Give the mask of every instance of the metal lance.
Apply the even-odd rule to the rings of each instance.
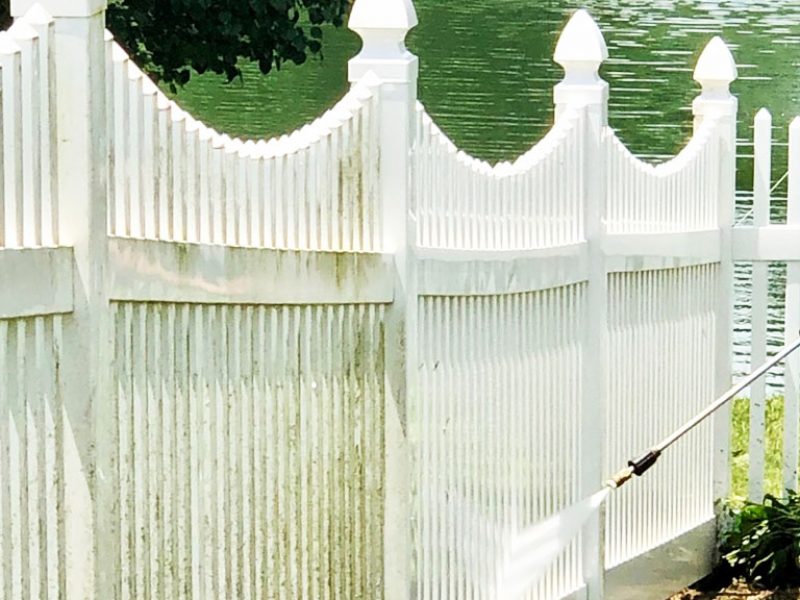
[[[606,481],[605,486],[612,488],[619,488],[635,475],[639,477],[653,466],[664,451],[735,397],[740,392],[748,387],[755,381],[764,375],[775,365],[783,360],[800,347],[800,337],[792,342],[785,345],[763,364],[715,400],[712,404],[639,457],[628,461],[628,465]]]

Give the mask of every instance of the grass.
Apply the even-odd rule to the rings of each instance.
[[[765,459],[765,477],[764,492],[780,495],[782,491],[783,405],[783,396],[773,396],[767,400],[766,413]],[[735,399],[732,409],[732,432],[731,449],[733,465],[732,480],[732,497],[742,499],[747,497],[749,456],[748,450],[750,401],[746,398]]]

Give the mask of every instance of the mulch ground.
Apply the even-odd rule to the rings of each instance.
[[[753,600],[800,600],[800,588],[774,591],[766,590],[757,590],[742,582],[735,582],[729,585],[721,586],[710,584],[703,584],[696,587],[683,590],[672,596],[669,600],[742,600],[746,599]]]

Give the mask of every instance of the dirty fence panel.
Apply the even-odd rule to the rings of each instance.
[[[115,303],[115,370],[116,432],[119,472],[114,474],[120,513],[118,598],[374,598],[382,595],[382,533],[384,381],[383,305],[285,307],[198,305],[155,303]]]
[[[63,480],[65,432],[69,429],[58,394],[58,376],[63,347],[62,332],[62,316],[0,320],[0,372],[4,381],[0,388],[0,516],[0,599],[56,598],[64,586],[65,551],[64,538]]]

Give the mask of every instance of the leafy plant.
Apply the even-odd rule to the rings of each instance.
[[[767,587],[780,587],[800,584],[800,495],[788,489],[786,499],[767,494],[763,503],[745,502],[741,507],[729,509],[729,520],[721,539],[721,552],[731,568],[734,576],[742,577],[752,584]]]

